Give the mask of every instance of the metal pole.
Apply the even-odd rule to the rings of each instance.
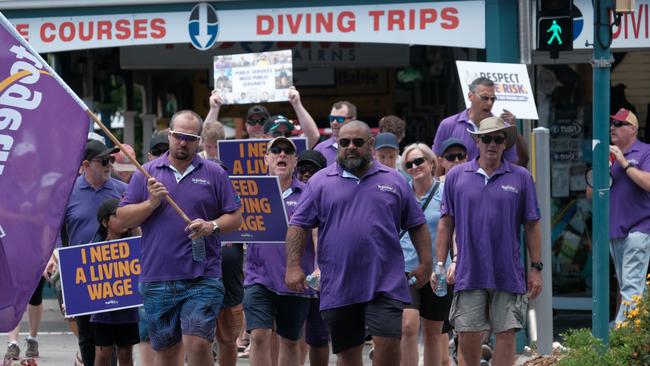
[[[592,316],[592,331],[594,336],[603,340],[607,345],[609,330],[608,322],[609,312],[609,167],[608,163],[609,147],[609,130],[610,70],[612,59],[610,47],[612,37],[611,33],[609,12],[613,7],[613,0],[595,0],[594,5],[594,56],[592,60],[593,70],[593,187],[593,216],[592,221],[593,229],[593,279],[594,277]]]
[[[534,301],[537,320],[537,348],[539,353],[543,355],[549,355],[553,353],[552,345],[553,341],[552,284],[552,267],[551,218],[551,196],[550,163],[550,130],[541,126],[533,130],[532,149],[532,168],[540,211],[541,239],[542,247],[541,260],[547,267],[542,271],[543,287],[541,294]]]

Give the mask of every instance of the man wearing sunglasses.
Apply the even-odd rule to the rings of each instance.
[[[459,113],[446,118],[440,122],[434,138],[432,149],[438,158],[443,155],[441,149],[443,141],[449,138],[456,138],[461,140],[467,146],[468,152],[468,160],[474,160],[479,154],[479,150],[473,138],[467,131],[473,131],[479,128],[480,121],[492,116],[492,109],[497,99],[495,92],[495,86],[493,81],[483,77],[479,77],[472,82],[469,87],[468,99],[470,100],[470,108]],[[513,145],[504,152],[504,158],[511,162],[518,162],[519,158],[517,147]],[[515,121],[515,116],[507,110],[503,110],[500,118],[512,125]],[[522,153],[527,156],[524,143]],[[440,168],[436,173],[439,175],[442,173]],[[526,157],[525,161],[526,165],[528,160]]]
[[[645,288],[645,281],[650,255],[650,145],[638,140],[638,120],[635,114],[622,107],[615,115],[611,116],[610,127],[611,146],[610,153],[615,159],[611,167],[613,183],[610,189],[610,251],[616,272],[622,303],[618,310],[615,322],[620,323],[626,319],[625,312],[631,310],[625,304],[632,304],[634,295],[642,296]]]
[[[170,150],[157,159],[145,164],[144,168],[153,177],[148,179],[139,171],[135,172],[123,197],[116,215],[129,227],[141,226],[143,234],[142,241],[140,288],[147,317],[149,335],[156,365],[176,365],[180,352],[187,349],[188,365],[205,365],[213,363],[211,343],[214,338],[216,318],[224,297],[224,289],[221,277],[221,252],[220,233],[235,230],[241,225],[241,217],[239,199],[226,173],[218,164],[197,156],[203,120],[193,111],[184,110],[176,113],[170,121],[169,142]],[[164,198],[170,193],[176,202],[193,221],[188,225]],[[203,240],[204,250],[196,250],[195,240]]]
[[[492,363],[500,365],[510,365],[514,363],[515,349],[515,331],[523,328],[526,317],[528,298],[536,298],[542,289],[540,219],[535,189],[531,174],[524,168],[517,166],[502,158],[505,151],[515,144],[517,136],[516,127],[505,123],[500,117],[490,117],[481,121],[478,131],[468,131],[475,138],[479,151],[479,157],[454,168],[446,175],[440,219],[436,239],[436,256],[438,261],[445,262],[452,243],[452,234],[456,233],[457,257],[454,296],[449,320],[459,334],[459,365],[479,365],[481,358],[481,340],[484,331],[491,331],[496,334],[496,346]],[[531,266],[528,270],[528,284],[519,254],[519,230],[524,225],[526,243],[531,261]],[[432,284],[437,280],[433,275]]]
[[[120,198],[126,189],[126,184],[117,179],[111,177],[113,165],[115,158],[111,155],[119,151],[118,147],[109,148],[103,143],[97,140],[90,140],[85,144],[83,159],[81,166],[82,174],[77,178],[67,205],[64,218],[64,227],[71,246],[85,244],[92,241],[99,225],[97,219],[97,210],[101,203],[110,198]],[[95,355],[95,347],[93,333],[90,322],[90,315],[75,317],[79,331],[78,341],[81,355],[84,365],[89,366],[94,365]]]
[[[314,150],[321,152],[325,157],[328,165],[329,165],[335,162],[337,158],[337,148],[338,150],[337,138],[340,128],[345,124],[357,118],[357,110],[356,106],[348,101],[340,101],[333,104],[330,113],[328,117],[332,133],[331,137],[317,145]]]
[[[428,282],[432,267],[431,239],[424,216],[405,179],[396,171],[372,159],[374,141],[368,125],[360,121],[352,121],[345,124],[338,133],[338,153],[337,162],[318,172],[310,181],[291,219],[286,241],[287,249],[287,272],[285,278],[288,286],[296,292],[304,289],[305,273],[300,265],[307,247],[310,229],[318,226],[318,264],[321,271],[320,293],[321,313],[331,332],[333,354],[338,354],[338,365],[357,365],[361,363],[362,351],[367,331],[373,338],[375,345],[373,363],[380,365],[398,365],[400,361],[400,345],[403,305],[411,300],[404,270],[404,261],[399,238],[400,228],[408,229],[421,262],[412,272],[418,289]]]

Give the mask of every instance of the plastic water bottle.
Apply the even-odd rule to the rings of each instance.
[[[311,288],[315,290],[318,290],[320,285],[320,275],[315,275],[311,274],[306,277],[306,279],[307,285]]]
[[[197,262],[201,262],[205,260],[206,258],[205,240],[204,237],[200,237],[192,241],[192,254],[193,260]]]
[[[436,274],[436,284],[434,292],[438,297],[442,297],[446,296],[447,292],[447,284],[446,279],[445,268],[442,262],[437,262],[434,271],[435,276]]]

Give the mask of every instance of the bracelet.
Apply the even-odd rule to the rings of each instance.
[[[627,170],[633,167],[634,167],[631,163],[627,163],[629,164],[624,168],[624,172],[627,172]]]

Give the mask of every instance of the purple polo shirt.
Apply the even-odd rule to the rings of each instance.
[[[142,231],[141,252],[142,269],[140,281],[147,282],[193,279],[203,276],[208,277],[221,277],[221,243],[217,235],[205,237],[206,243],[206,260],[197,263],[192,259],[191,241],[184,229],[187,225],[177,212],[163,199],[160,206],[153,212],[141,226]],[[226,173],[217,163],[195,156],[191,164],[197,167],[177,183],[168,156],[168,152],[159,158],[144,165],[146,171],[164,185],[173,199],[187,215],[191,219],[201,218],[205,220],[213,220],[224,214],[236,211],[240,206],[238,197]],[[148,199],[148,195],[146,179],[140,171],[136,171],[119,206],[143,202]]]
[[[315,292],[310,289],[305,292],[298,293],[289,289],[286,285],[284,280],[286,271],[286,250],[285,245],[279,244],[249,244],[247,250],[245,265],[245,286],[250,286],[256,284],[260,284],[279,294],[292,295],[298,294],[308,296],[315,296]],[[290,219],[302,195],[305,184],[294,177],[291,184],[292,193],[284,199],[285,208]],[[311,239],[311,235],[308,235],[308,242],[301,260],[301,266],[306,275],[313,272],[315,265],[315,255],[313,243]]]
[[[443,151],[441,151],[442,145],[444,141],[450,138],[456,138],[461,140],[467,148],[468,160],[472,160],[479,155],[479,149],[474,139],[466,129],[473,130],[475,129],[469,121],[468,110],[459,113],[446,118],[440,123],[435,135],[432,149],[437,156],[442,156]],[[515,163],[518,159],[518,156],[515,144],[504,152],[504,159]],[[473,121],[476,125],[478,122]]]
[[[458,252],[455,291],[489,289],[521,294],[526,292],[526,283],[524,277],[524,269],[519,256],[519,232],[522,224],[540,219],[535,188],[531,174],[525,169],[504,160],[488,181],[479,171],[478,158],[455,167],[447,175],[444,189],[441,216],[449,215],[454,218]]]
[[[318,151],[322,153],[326,159],[328,166],[336,162],[337,156],[337,149],[334,145],[336,142],[336,138],[332,135],[331,137],[323,141],[315,146],[314,150]]]
[[[618,239],[625,238],[630,232],[641,232],[646,234],[650,234],[650,193],[646,191],[631,180],[627,174],[616,161],[611,167],[611,171],[613,178],[613,182],[610,192],[610,239]],[[629,163],[633,166],[646,172],[650,171],[650,145],[637,140],[634,143],[624,154]]]
[[[65,210],[64,220],[68,234],[70,246],[91,243],[99,226],[97,218],[97,211],[100,205],[106,200],[112,198],[120,198],[127,188],[126,184],[113,178],[109,178],[100,189],[94,189],[88,182],[82,174],[76,180],[72,192]]]
[[[310,179],[290,221],[291,225],[307,228],[318,227],[318,262],[321,272],[321,311],[370,301],[380,294],[407,303],[411,300],[404,272],[404,261],[399,238],[400,228],[411,229],[426,223],[425,217],[407,183],[400,173],[373,160],[371,167],[360,180],[344,177],[344,172],[338,163],[330,165],[317,173]]]

